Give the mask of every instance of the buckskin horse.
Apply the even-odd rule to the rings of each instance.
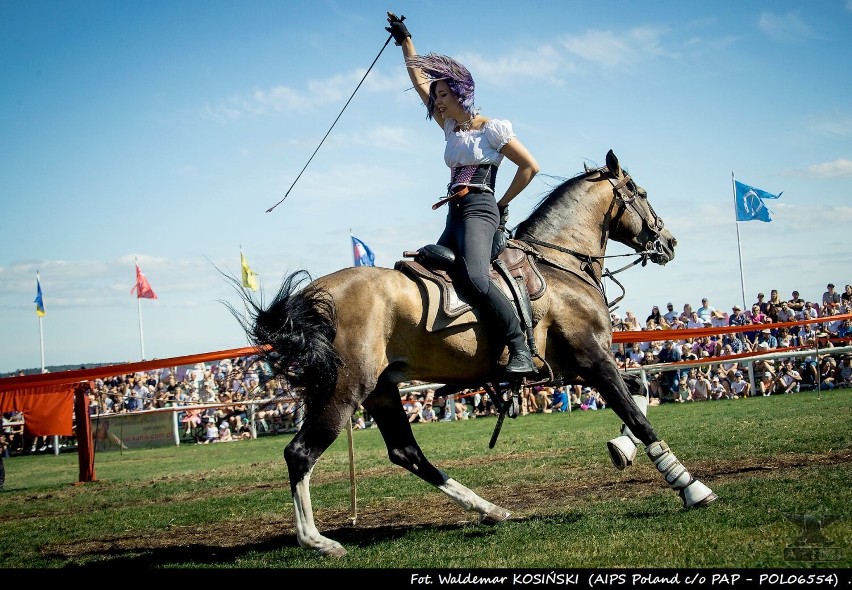
[[[431,294],[409,273],[378,267],[350,267],[313,280],[305,270],[290,274],[268,307],[254,301],[246,289],[239,289],[250,311],[248,320],[232,310],[275,374],[303,387],[304,419],[299,431],[285,448],[298,545],[337,558],[347,554],[343,545],[321,534],[315,523],[310,493],[310,477],[317,460],[336,439],[360,404],[370,414],[383,436],[390,460],[444,492],[462,509],[478,513],[480,522],[493,525],[509,518],[511,512],[484,499],[431,464],[415,440],[401,402],[399,384],[415,380],[451,384],[498,383],[507,357],[503,340],[491,334],[474,309],[452,319],[434,320],[443,310],[429,309]],[[689,473],[664,441],[659,438],[637,401],[645,398],[620,374],[611,352],[612,324],[603,286],[605,250],[609,239],[628,245],[646,260],[663,265],[673,259],[676,241],[650,205],[645,190],[637,185],[610,149],[603,167],[589,168],[552,190],[516,228],[509,246],[520,249],[535,261],[546,288],[532,303],[531,339],[538,369],[567,383],[580,383],[596,388],[622,422],[622,443],[609,448],[617,467],[625,468],[640,443],[669,486],[679,493],[685,508],[704,506],[716,499],[715,493]]]

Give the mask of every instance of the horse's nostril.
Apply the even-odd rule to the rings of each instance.
[[[670,244],[671,248],[673,248],[677,246],[677,241],[675,238],[671,238],[670,240]]]

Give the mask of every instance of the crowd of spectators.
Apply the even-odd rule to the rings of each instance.
[[[706,297],[696,309],[686,302],[678,312],[670,301],[664,311],[654,305],[643,324],[631,309],[623,317],[612,312],[613,331],[660,331],[658,339],[613,345],[613,354],[620,370],[654,366],[648,374],[650,404],[759,397],[819,388],[825,390],[852,386],[852,354],[837,355],[830,351],[837,345],[852,345],[852,319],[834,318],[852,313],[852,284],[839,293],[831,282],[819,300],[804,300],[795,289],[785,301],[774,288],[768,300],[761,291],[747,311],[734,303],[728,312],[714,308]],[[225,359],[217,363],[130,373],[95,381],[88,400],[91,417],[161,408],[188,407],[178,414],[184,438],[203,444],[249,438],[249,405],[253,406],[257,434],[295,432],[298,427],[299,392],[283,379],[273,378],[260,360],[249,358]],[[446,420],[465,420],[497,415],[489,394],[473,388],[445,396],[427,388],[403,394],[403,406],[410,423],[430,423]],[[519,398],[520,415],[605,409],[606,402],[595,388],[578,385],[524,387]],[[49,450],[49,437],[28,441],[6,425],[22,418],[9,413],[2,418],[9,449],[24,453]],[[754,325],[754,330],[697,337],[677,337],[678,329]],[[739,354],[794,350],[799,348],[818,352],[802,357],[749,360],[735,357]],[[354,429],[375,427],[363,406],[352,415]],[[775,325],[820,317],[826,321],[791,327]],[[665,364],[694,361],[701,364],[665,370]],[[749,378],[748,363],[753,365],[754,385]],[[415,382],[400,385],[407,386],[428,385]]]
[[[275,434],[295,431],[299,397],[298,388],[291,388],[286,380],[272,377],[262,362],[251,357],[239,357],[209,364],[199,363],[190,367],[169,367],[148,371],[123,374],[95,380],[89,394],[89,413],[92,418],[165,408],[187,407],[177,414],[183,439],[203,444],[243,440],[251,437],[249,407],[253,407],[257,434]],[[51,451],[52,437],[39,437],[25,441],[22,430],[6,426],[23,422],[20,413],[11,413],[2,417],[11,452],[26,453]],[[59,445],[72,444],[73,436],[70,440],[60,439]]]

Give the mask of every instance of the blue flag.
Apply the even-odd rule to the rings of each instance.
[[[354,261],[354,266],[374,266],[375,255],[365,243],[359,239],[351,235],[353,249]]]
[[[742,183],[738,181],[734,181],[736,194],[736,221],[745,221],[758,220],[766,222],[771,222],[770,211],[764,203],[764,199],[778,199],[784,192],[775,195]]]
[[[37,275],[37,294],[34,303],[36,303],[36,312],[39,317],[44,317],[46,314],[44,307],[42,291],[40,284],[40,280]]]

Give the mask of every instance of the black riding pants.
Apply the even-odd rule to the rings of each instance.
[[[456,255],[457,278],[462,281],[462,292],[477,299],[486,297],[491,285],[489,273],[493,240],[499,221],[499,213],[495,197],[492,193],[472,189],[466,196],[450,203],[445,228],[437,243],[451,249]]]

